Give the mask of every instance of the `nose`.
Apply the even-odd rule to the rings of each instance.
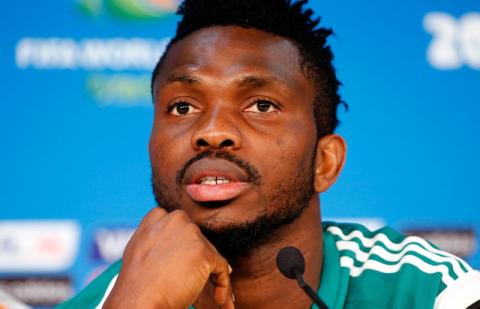
[[[235,150],[242,148],[242,138],[240,132],[233,119],[233,117],[228,117],[228,112],[220,109],[216,109],[210,113],[206,113],[202,118],[193,135],[191,141],[193,149],[198,151],[228,149]]]

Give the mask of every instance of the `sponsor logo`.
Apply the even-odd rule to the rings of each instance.
[[[123,256],[123,252],[128,242],[136,229],[132,228],[115,227],[117,228],[101,228],[95,231],[94,237],[93,260],[99,260],[104,261],[110,263],[115,261],[119,259]]]
[[[151,107],[150,86],[150,74],[135,72],[116,74],[121,71],[151,71],[163,53],[170,38],[157,40],[146,38],[124,38],[120,37],[108,38],[89,38],[81,39],[52,37],[40,38],[26,37],[19,40],[16,45],[15,58],[16,66],[20,69],[49,70],[84,70],[92,72],[85,78],[85,88],[94,101],[101,106],[110,106],[131,107],[136,106]],[[181,0],[77,0],[77,6],[87,15],[100,17],[107,13],[113,16],[137,20],[161,19],[172,15],[176,10]],[[99,73],[100,69],[104,73]]]
[[[72,221],[0,221],[0,272],[53,272],[66,270],[72,265],[77,255],[80,233],[80,229],[77,223]]]
[[[126,71],[151,71],[166,48],[169,38],[157,40],[144,38],[112,38],[108,39],[92,38],[77,40],[70,38],[35,38],[28,37],[20,39],[16,45],[15,60],[18,69],[51,70],[84,70],[92,72],[86,76],[85,87],[88,92],[100,106],[116,106],[129,107],[136,106],[151,107],[150,88],[150,74],[142,73],[126,73]]]
[[[418,236],[427,240],[440,248],[457,256],[464,258],[466,258],[474,254],[476,250],[476,237],[473,228],[460,228],[456,229],[452,228],[441,228],[443,227],[433,228],[416,227],[412,228],[403,229],[404,234]]]
[[[112,106],[131,107],[135,106],[152,107],[150,92],[150,82],[151,76],[148,74],[90,74],[86,80],[86,87],[88,91],[94,98],[97,102],[99,106]]]
[[[58,304],[70,298],[73,294],[73,290],[70,278],[66,277],[46,277],[44,278],[0,278],[0,290],[1,290],[11,295],[15,298],[29,305],[36,306],[50,306]]]
[[[107,13],[117,17],[129,19],[150,19],[155,18],[155,19],[167,17],[175,12],[181,0],[102,0],[82,0],[77,2],[80,9],[89,16],[100,16]]]
[[[107,39],[93,38],[78,40],[79,41],[69,38],[31,38],[27,37],[21,39],[16,46],[15,59],[17,67],[21,69],[33,68],[38,70],[61,69],[73,70],[77,69],[92,70],[111,70],[115,71],[124,70],[151,70],[154,66],[165,49],[169,39],[157,40],[141,38],[115,38]]]
[[[468,13],[457,19],[448,13],[438,12],[432,12],[424,16],[423,23],[424,29],[433,36],[427,50],[427,60],[434,68],[442,70],[451,70],[460,68],[464,66],[474,69],[480,69],[480,13],[474,12]]]
[[[21,303],[16,299],[10,295],[1,290],[0,291],[0,309],[28,309],[32,308],[23,303]]]

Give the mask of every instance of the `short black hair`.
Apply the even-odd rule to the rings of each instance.
[[[154,83],[163,62],[172,45],[196,31],[207,27],[232,25],[260,30],[289,39],[297,46],[301,58],[299,60],[304,74],[314,82],[316,93],[314,105],[314,116],[316,121],[317,135],[319,137],[332,133],[338,125],[337,108],[339,104],[345,104],[341,99],[338,91],[341,84],[338,80],[332,63],[333,55],[330,48],[327,44],[327,37],[332,34],[332,29],[317,28],[321,18],[313,18],[313,10],[303,8],[308,0],[293,1],[289,0],[185,0],[179,7],[177,14],[183,17],[178,23],[176,34],[168,44],[164,53],[158,62],[152,74],[151,84],[152,98],[154,94]]]

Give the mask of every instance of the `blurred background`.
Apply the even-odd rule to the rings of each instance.
[[[24,0],[4,2],[0,11],[0,88],[3,92],[0,113],[0,288],[35,308],[48,308],[72,295],[111,263],[121,257],[125,245],[142,216],[155,204],[151,191],[147,146],[152,120],[152,107],[149,88],[151,70],[174,33],[177,17],[173,14],[179,2],[174,0],[56,0],[44,1]],[[311,1],[310,5],[322,19],[322,25],[333,28],[336,35],[330,39],[339,78],[342,82],[341,95],[350,106],[349,110],[339,109],[341,124],[337,131],[347,139],[349,150],[346,167],[337,184],[321,198],[324,219],[361,222],[373,229],[388,224],[408,234],[419,235],[464,258],[476,268],[480,267],[479,241],[480,223],[480,1],[474,0],[370,1]]]

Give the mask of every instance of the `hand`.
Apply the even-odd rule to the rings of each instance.
[[[197,225],[191,221],[186,212],[179,210],[168,213],[157,206],[146,215],[124,251],[122,267],[117,280],[103,308],[186,308],[194,302],[208,282],[212,282],[214,293],[213,298],[216,304],[224,308],[234,308],[233,304],[229,273],[229,266],[227,262],[204,236]]]

